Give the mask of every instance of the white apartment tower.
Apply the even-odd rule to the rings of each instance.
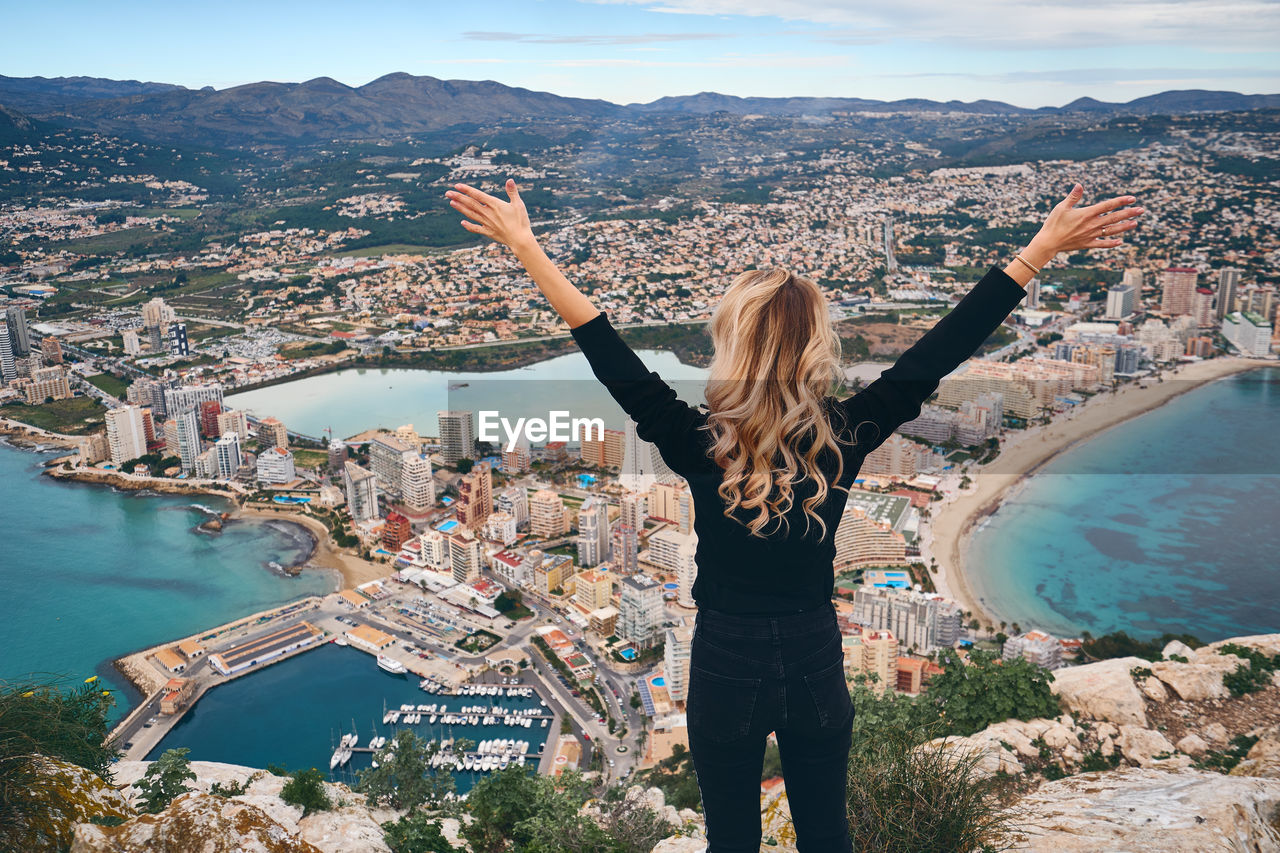
[[[475,434],[474,412],[463,410],[452,410],[448,411],[439,411],[437,416],[439,425],[442,458],[446,465],[456,464],[461,458],[474,458]]]
[[[219,479],[232,479],[243,463],[243,456],[241,452],[239,436],[234,433],[225,433],[217,441],[214,447]]]
[[[410,453],[405,459],[401,472],[401,483],[402,501],[408,509],[420,512],[430,508],[435,504],[435,492],[432,468],[428,457]]]
[[[608,560],[610,541],[609,534],[608,505],[598,496],[590,496],[582,505],[578,514],[578,550],[579,564],[584,567],[592,567]]]
[[[126,462],[145,455],[147,451],[144,422],[141,408],[137,406],[124,406],[106,411],[105,418],[111,462],[118,468]]]

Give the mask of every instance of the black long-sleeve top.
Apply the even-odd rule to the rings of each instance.
[[[618,334],[605,312],[570,330],[597,377],[637,426],[637,436],[655,445],[670,468],[687,480],[695,510],[697,576],[691,592],[697,606],[735,613],[776,614],[804,611],[825,605],[834,595],[834,535],[847,503],[847,492],[829,487],[827,500],[814,509],[826,523],[826,536],[804,512],[802,502],[817,490],[811,479],[795,484],[785,530],[775,519],[766,525],[767,539],[751,535],[744,524],[724,515],[724,501],[718,494],[723,472],[711,457],[706,411],[679,400],[675,391],[645,365]],[[838,485],[846,489],[852,484],[867,454],[882,444],[901,425],[919,416],[923,403],[935,392],[941,380],[974,354],[1026,295],[1026,290],[998,267],[992,267],[956,306],[868,386],[847,399],[825,398],[834,431],[844,439],[856,438],[856,445],[841,444],[844,470]],[[829,451],[822,466],[829,483],[835,474],[835,458]],[[749,521],[760,511],[736,509],[735,517]]]

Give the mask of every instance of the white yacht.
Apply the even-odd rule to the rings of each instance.
[[[403,674],[407,672],[407,668],[400,661],[383,654],[378,654],[377,659],[377,665],[385,671],[395,674]]]

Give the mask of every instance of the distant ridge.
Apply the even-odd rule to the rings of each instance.
[[[200,138],[220,145],[293,144],[339,139],[395,138],[460,125],[515,120],[623,120],[662,115],[702,115],[827,116],[840,112],[956,112],[991,115],[1095,114],[1101,116],[1280,108],[1280,95],[1256,95],[1204,90],[1175,90],[1116,104],[1083,97],[1061,107],[1026,108],[992,100],[942,102],[920,98],[887,101],[861,98],[741,97],[708,92],[622,105],[600,99],[571,98],[491,81],[449,80],[396,72],[355,88],[325,76],[295,84],[265,81],[219,90],[195,90],[168,84],[81,77],[59,78],[0,78],[0,103],[43,120],[122,135],[172,141]]]

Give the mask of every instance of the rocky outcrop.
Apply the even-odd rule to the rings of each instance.
[[[1118,770],[1083,774],[1045,784],[1018,804],[1021,831],[1017,849],[1029,853],[1096,853],[1100,851],[1143,851],[1147,853],[1203,853],[1214,850],[1256,853],[1280,849],[1280,780],[1232,777],[1210,772],[1187,770],[1173,772],[1139,768],[1123,768]]]
[[[1145,697],[1134,681],[1130,671],[1148,666],[1148,662],[1136,657],[1126,657],[1097,662],[1083,666],[1063,668],[1055,671],[1051,688],[1062,700],[1065,707],[1074,714],[1089,719],[1103,720],[1116,724],[1147,726]]]
[[[65,850],[71,844],[76,824],[98,820],[115,821],[130,818],[135,813],[127,798],[107,782],[87,769],[56,759],[41,756],[34,759],[39,781],[26,793],[42,806],[44,821],[42,826],[25,828],[23,832],[28,835],[28,849],[33,851],[50,850]]]
[[[199,793],[179,795],[162,813],[141,815],[117,826],[77,825],[70,853],[186,853],[194,850],[209,853],[321,853],[320,849],[293,834],[259,807],[238,799]]]
[[[1232,775],[1261,777],[1280,779],[1280,727],[1274,727],[1264,731],[1242,761],[1230,771]]]
[[[188,848],[162,846],[183,835],[198,816],[208,817],[211,833],[207,839],[211,844],[242,843],[250,850],[264,838],[288,838],[305,845],[295,849],[334,853],[356,850],[389,853],[380,824],[398,818],[397,811],[367,808],[364,797],[341,784],[326,783],[326,790],[335,808],[303,817],[301,808],[285,803],[279,796],[287,779],[260,770],[216,762],[194,761],[190,767],[197,777],[191,785],[191,801],[177,809],[178,799],[159,815],[146,815],[117,828],[85,828],[82,842],[86,851],[136,848],[106,846],[122,838],[142,850],[184,850]],[[129,785],[143,776],[150,762],[126,761],[115,764],[118,784]],[[243,787],[243,793],[228,797],[210,795],[215,784],[223,789]],[[236,842],[236,826],[244,830],[245,835]],[[126,793],[136,793],[135,789],[126,788]],[[216,845],[211,850],[225,849]]]

